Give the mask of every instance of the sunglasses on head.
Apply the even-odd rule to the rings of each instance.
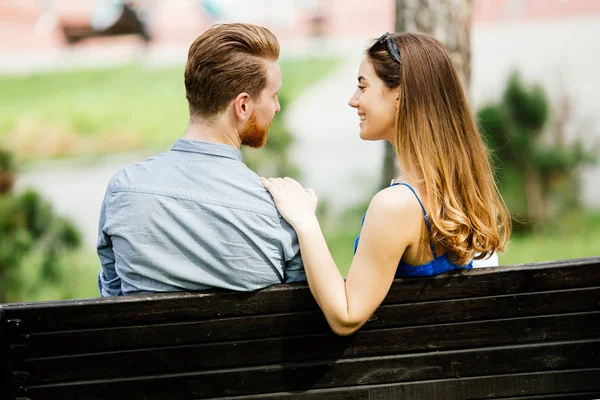
[[[388,52],[392,59],[400,64],[401,64],[401,60],[400,51],[396,43],[390,34],[391,33],[385,32],[377,41],[377,42],[385,45]]]

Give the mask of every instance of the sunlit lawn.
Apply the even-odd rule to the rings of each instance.
[[[20,159],[34,159],[80,155],[99,154],[143,148],[166,148],[181,135],[187,123],[187,105],[183,80],[183,67],[164,69],[148,68],[138,65],[92,70],[56,72],[19,77],[11,76],[0,77],[0,144],[16,152]],[[335,58],[282,60],[283,86],[280,94],[288,106],[297,95],[315,83],[339,64],[340,60]]]
[[[521,235],[514,235],[509,242],[505,253],[500,255],[500,265],[507,265],[596,256],[600,256],[600,211],[580,214],[565,220],[554,228],[550,228],[544,233]],[[327,234],[327,242],[339,268],[345,276],[353,257],[353,242],[358,232],[359,226],[355,230],[339,231]]]
[[[506,253],[500,256],[500,263],[504,265],[543,261],[558,260],[596,256],[600,256],[600,211],[583,213],[570,218],[565,218],[562,223],[548,229],[544,233],[512,237],[508,247]]]

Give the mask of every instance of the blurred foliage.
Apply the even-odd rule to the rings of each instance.
[[[513,225],[516,230],[542,229],[548,222],[558,217],[567,210],[579,205],[579,167],[594,162],[596,157],[593,151],[586,149],[583,139],[576,131],[565,135],[565,127],[573,115],[564,112],[565,108],[553,110],[543,89],[539,85],[526,86],[516,72],[510,77],[502,99],[499,103],[486,106],[479,111],[477,117],[491,152],[501,190],[509,208],[514,216]]]
[[[61,278],[60,258],[66,250],[75,249],[80,243],[80,236],[74,226],[68,221],[55,215],[50,205],[35,192],[30,190],[20,194],[12,194],[11,185],[0,191],[0,302],[6,302],[14,299],[14,294],[20,291],[25,284],[20,268],[25,258],[35,255],[39,266],[38,282],[56,282]],[[14,168],[11,155],[7,151],[0,150],[0,177],[10,176],[9,181],[14,181]]]

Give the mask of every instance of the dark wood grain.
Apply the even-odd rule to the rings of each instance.
[[[221,397],[222,400],[296,400],[300,399],[323,400],[394,400],[398,399],[407,400],[430,400],[451,399],[456,400],[487,399],[496,399],[519,395],[518,399],[535,399],[546,394],[551,394],[558,399],[594,399],[593,395],[600,389],[600,369],[591,369],[587,370],[556,371],[456,379],[381,385],[352,386],[348,387],[331,389],[322,389],[293,393],[279,393],[229,397]],[[581,396],[583,391],[589,392],[588,397],[570,397]]]
[[[19,343],[25,346],[23,357],[34,358],[156,347],[242,340],[325,333],[330,333],[330,329],[320,311],[228,318],[204,321],[104,328],[26,334]],[[600,310],[600,288],[585,288],[528,294],[510,295],[381,306],[361,331],[386,328],[463,321],[542,315]]]
[[[253,399],[262,398],[368,399],[509,398],[581,398],[600,391],[600,257],[594,258],[475,270],[424,279],[395,280],[383,304],[357,334],[344,338],[333,335],[305,284],[279,285],[253,293],[218,292],[178,293],[38,303],[9,304],[0,307],[0,388],[10,386],[19,397],[31,399],[162,398],[176,399],[225,398]],[[2,326],[3,318],[12,320],[10,336]]]
[[[189,346],[169,347],[32,359],[15,363],[15,368],[26,372],[31,376],[30,385],[73,380],[105,379],[145,375],[185,372],[313,360],[340,360],[349,358],[383,356],[442,350],[474,348],[526,343],[568,340],[572,338],[585,339],[600,338],[600,312],[563,315],[451,324],[370,331],[361,331],[351,338],[338,337],[332,334],[274,338]]]
[[[508,397],[503,397],[496,400],[548,400],[552,399],[571,400],[581,400],[600,399],[600,392],[593,391],[595,392],[585,392],[566,394],[556,394],[540,395],[530,396]]]
[[[4,306],[8,318],[21,318],[24,322],[23,331],[32,332],[77,329],[84,325],[89,328],[122,325],[139,325],[147,321],[167,323],[174,321],[194,321],[230,317],[319,310],[305,283],[287,285],[278,285],[253,293],[218,292],[204,293],[179,293],[157,294],[119,298],[76,300],[58,302],[13,304]],[[452,273],[424,279],[395,280],[383,304],[395,304],[437,300],[524,293],[565,289],[600,286],[600,257],[585,259],[570,260],[519,266],[481,269],[458,273]]]
[[[191,392],[195,398],[305,390],[361,384],[374,384],[455,378],[538,371],[599,367],[600,340],[592,341],[563,342],[427,353],[408,355],[365,358],[303,363],[286,363],[278,365],[217,370],[198,373],[171,374],[124,379],[80,382],[62,385],[31,386],[28,393],[39,398],[71,398],[75,395],[85,398],[93,393],[100,398],[109,398],[111,393],[128,394],[133,397],[138,393],[145,393],[145,398],[152,399],[168,398],[173,399],[190,398]]]
[[[8,330],[8,326],[4,311],[0,308],[0,399],[13,400],[15,397],[13,377],[13,371],[11,363],[11,358],[9,357],[10,337]]]

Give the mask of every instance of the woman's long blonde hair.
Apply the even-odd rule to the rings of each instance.
[[[380,79],[390,88],[399,88],[400,92],[397,120],[397,131],[394,144],[401,168],[425,187],[427,198],[426,204],[432,229],[432,240],[446,248],[451,261],[461,266],[473,259],[482,259],[498,251],[503,251],[510,234],[510,215],[496,185],[490,161],[490,154],[483,140],[469,106],[457,72],[447,52],[441,43],[429,35],[417,33],[399,33],[390,35],[400,50],[401,64],[392,59],[384,41],[377,41],[365,52]]]

